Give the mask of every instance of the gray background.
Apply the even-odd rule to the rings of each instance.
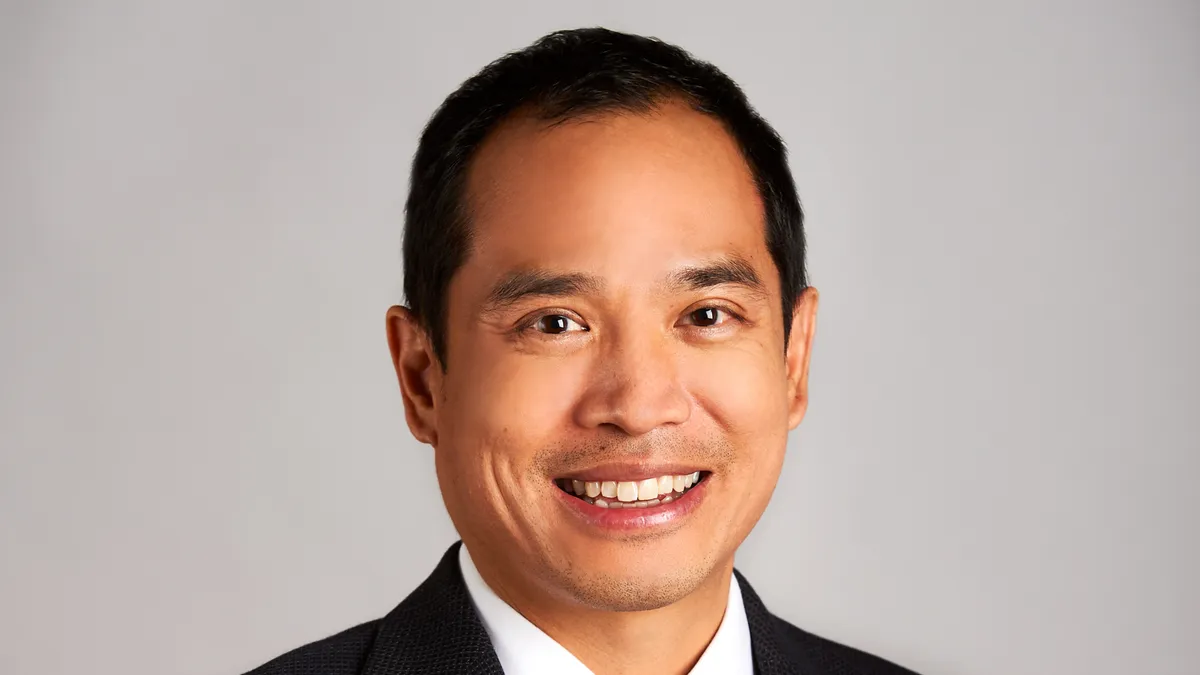
[[[408,165],[421,125],[443,97],[481,65],[551,29],[600,24],[670,39],[725,68],[788,141],[810,228],[813,279],[823,293],[808,418],[794,437],[779,491],[738,561],[773,610],[813,631],[872,650],[932,674],[1197,674],[1200,628],[1197,367],[1200,140],[1200,5],[1194,2],[565,3],[91,2],[5,3],[0,18],[0,317],[0,669],[3,673],[236,673],[292,647],[386,612],[422,579],[455,536],[437,494],[430,450],[408,437],[385,345],[383,311],[400,297],[399,239]]]

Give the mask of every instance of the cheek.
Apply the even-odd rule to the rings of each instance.
[[[572,402],[576,399],[577,388],[584,380],[581,373],[574,373],[561,362],[542,362],[526,358],[518,358],[481,347],[458,362],[457,373],[470,374],[464,378],[451,371],[446,381],[445,398],[439,416],[446,423],[438,425],[447,431],[441,437],[446,448],[468,472],[493,465],[497,473],[511,474],[514,480],[521,480],[536,452],[562,441],[565,424],[569,423]]]
[[[735,437],[758,438],[786,433],[788,409],[784,358],[781,353],[774,359],[766,348],[732,348],[697,354],[688,370],[691,390],[699,403],[719,426]]]
[[[479,540],[491,540],[495,543],[540,539],[549,527],[539,496],[554,488],[534,463],[539,451],[562,442],[572,400],[570,378],[559,363],[554,369],[530,359],[516,359],[482,350],[452,362],[445,381],[439,413],[439,442],[436,452],[439,485],[455,526]]]
[[[733,448],[736,457],[728,469],[730,479],[721,483],[722,494],[727,500],[724,516],[730,528],[744,538],[761,516],[777,484],[786,450],[788,425],[787,384],[781,346],[777,357],[772,358],[773,350],[769,348],[732,348],[705,355],[695,363],[691,387],[696,400]]]

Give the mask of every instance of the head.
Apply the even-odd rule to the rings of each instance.
[[[427,125],[414,160],[404,236],[404,283],[407,305],[388,311],[389,339],[412,433],[434,447],[439,485],[452,520],[489,581],[519,592],[609,611],[648,609],[672,604],[729,569],[734,552],[761,516],[778,480],[789,430],[801,422],[807,402],[807,373],[818,296],[805,279],[802,213],[781,140],[727,75],[660,41],[598,29],[557,32],[488,66],[449,96]],[[592,494],[570,495],[588,482],[679,475],[700,474],[700,484],[665,503],[618,522],[593,506],[575,508]]]

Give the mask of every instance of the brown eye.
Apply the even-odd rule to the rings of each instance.
[[[583,329],[578,323],[565,315],[547,315],[538,319],[532,326],[540,332],[554,335],[569,332],[575,327]]]
[[[716,326],[720,321],[720,315],[722,310],[712,307],[705,307],[692,312],[691,317],[694,325],[703,327]]]

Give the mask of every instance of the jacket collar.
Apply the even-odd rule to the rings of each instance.
[[[362,675],[504,675],[483,625],[468,594],[457,559],[460,541],[451,546],[429,577],[381,621],[375,641],[367,656]]]
[[[367,656],[361,675],[504,675],[486,631],[469,596],[458,562],[459,541],[451,546],[429,577],[381,621],[375,640]],[[760,675],[789,675],[799,672],[780,648],[775,620],[741,573],[735,570],[742,593],[749,626],[756,673]]]
[[[779,633],[780,620],[768,612],[763,602],[743,575],[736,568],[734,572],[739,582],[750,632],[755,671],[756,675],[798,675],[815,672],[807,668],[802,669],[787,656],[781,644]]]

